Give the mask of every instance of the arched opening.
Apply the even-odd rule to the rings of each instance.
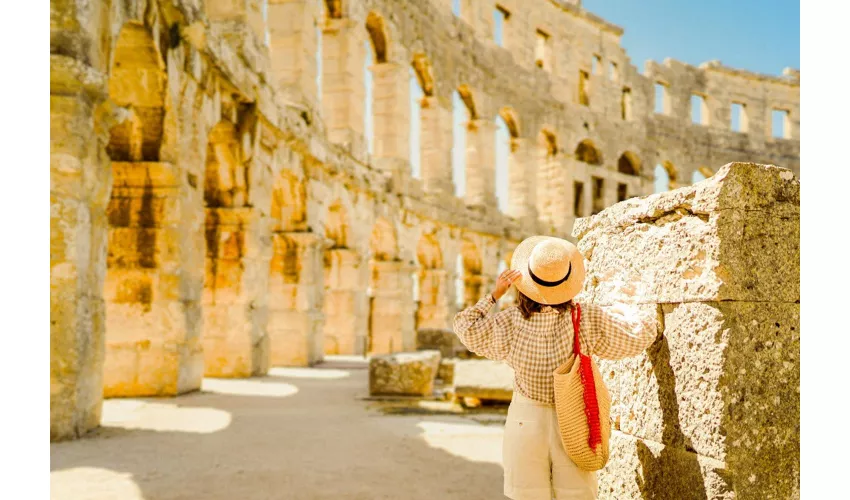
[[[703,166],[694,171],[692,174],[691,184],[695,184],[702,181],[707,179],[714,174],[711,169]]]
[[[395,231],[390,222],[383,218],[379,218],[374,225],[370,239],[370,249],[371,259],[370,264],[369,331],[367,352],[379,354],[396,352],[406,349],[413,338],[413,329],[412,292],[409,285],[408,269],[398,257],[398,245]]]
[[[164,64],[150,31],[141,23],[129,22],[122,27],[117,38],[109,73],[108,90],[110,101],[128,110],[125,120],[110,129],[107,153],[111,160],[112,190],[106,209],[108,220],[106,271],[104,283],[105,321],[105,358],[103,368],[103,389],[105,397],[171,395],[196,389],[200,386],[200,373],[187,375],[185,368],[197,359],[176,359],[170,355],[175,345],[179,348],[185,347],[188,339],[199,333],[192,323],[175,321],[173,311],[186,309],[175,289],[180,287],[180,269],[169,270],[161,268],[163,261],[174,262],[174,248],[168,242],[181,220],[179,194],[173,180],[187,174],[169,164],[159,162],[163,136],[167,78]],[[143,351],[138,345],[148,345]]]
[[[461,85],[452,93],[452,114],[453,132],[452,155],[452,179],[455,190],[455,195],[462,198],[466,196],[468,172],[474,175],[479,175],[476,169],[478,160],[477,151],[478,138],[477,133],[477,128],[474,122],[477,118],[472,92],[467,85]]]
[[[309,341],[321,334],[311,323],[310,318],[319,313],[318,304],[311,304],[305,308],[303,302],[299,304],[297,298],[315,286],[318,269],[310,263],[316,253],[316,235],[307,231],[306,216],[306,192],[305,183],[299,180],[292,172],[284,170],[275,179],[272,195],[271,206],[273,252],[270,264],[268,291],[269,301],[267,330],[269,337],[271,366],[300,366],[311,365],[321,357],[321,346],[315,346]]]
[[[415,178],[422,178],[422,167],[423,159],[428,153],[423,147],[423,140],[429,149],[434,147],[433,140],[430,136],[434,118],[429,115],[433,113],[427,108],[437,103],[431,103],[426,98],[433,95],[433,81],[430,64],[423,54],[416,54],[413,58],[409,72],[409,96],[410,118],[409,122],[410,136],[409,140],[410,144],[409,152],[410,156],[411,174]]]
[[[382,109],[377,109],[377,98],[379,97],[386,102],[386,95],[378,96],[377,89],[386,85],[383,83],[384,75],[376,73],[376,68],[387,62],[388,38],[383,17],[374,12],[370,12],[367,17],[365,26],[368,34],[365,44],[364,73],[365,100],[364,125],[364,133],[369,154],[375,154],[376,138],[376,124],[377,114],[385,115],[390,110]],[[378,130],[380,136],[384,130]]]
[[[327,18],[332,19],[340,19],[343,17],[342,0],[325,0],[326,12]]]
[[[657,193],[668,191],[677,187],[677,172],[673,164],[668,161],[664,161],[664,162],[657,164],[654,171],[655,178],[654,185],[654,192]]]
[[[574,154],[577,161],[587,163],[587,164],[600,166],[603,164],[603,160],[601,152],[590,139],[584,139],[577,146]]]
[[[350,248],[350,216],[345,206],[338,200],[329,206],[325,215],[324,232],[326,238],[332,241],[331,245],[324,253],[324,282],[325,286],[324,317],[324,354],[328,355],[364,353],[367,347],[366,322],[366,285],[361,276],[361,257],[355,249]]]
[[[554,132],[548,129],[542,129],[538,135],[537,142],[537,186],[536,207],[539,219],[551,230],[555,230],[556,219],[564,215],[565,204],[560,202],[565,198],[563,192],[563,179],[558,156],[559,147]]]
[[[630,151],[626,151],[618,158],[618,172],[629,175],[637,176],[640,175],[640,162],[636,155]]]
[[[416,329],[442,329],[448,327],[449,319],[449,306],[446,279],[447,274],[444,265],[442,253],[439,243],[434,235],[426,234],[421,237],[417,247],[417,257],[420,269],[419,280],[419,306],[416,313]]]
[[[515,153],[518,147],[519,129],[518,122],[514,113],[510,108],[502,108],[496,120],[496,136],[495,153],[496,157],[495,182],[496,196],[499,210],[503,213],[509,213],[513,205],[511,179],[516,162]]]
[[[371,11],[367,16],[366,23],[366,27],[375,57],[375,63],[379,64],[387,62],[388,39],[385,28],[383,17]]]

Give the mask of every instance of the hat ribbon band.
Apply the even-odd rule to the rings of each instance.
[[[542,286],[549,287],[554,287],[566,282],[570,275],[572,266],[570,261],[568,270],[566,274],[562,279],[553,282],[543,280],[536,276],[531,269],[529,265],[528,270],[530,276],[534,282]]]

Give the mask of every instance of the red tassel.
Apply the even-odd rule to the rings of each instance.
[[[579,368],[580,376],[583,387],[583,394],[585,405],[585,411],[589,428],[589,445],[592,450],[602,443],[600,417],[594,377],[590,357],[581,353],[580,346],[579,337],[581,314],[580,304],[576,304],[572,311],[572,316],[574,328],[574,352],[579,358],[580,365]]]

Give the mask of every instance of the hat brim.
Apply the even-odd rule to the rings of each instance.
[[[518,290],[532,300],[541,304],[552,305],[568,302],[576,296],[582,289],[585,277],[585,269],[583,256],[573,244],[563,239],[547,236],[532,236],[521,242],[514,251],[511,260],[511,269],[521,272],[521,278],[513,283]],[[539,243],[547,240],[553,240],[566,243],[574,248],[570,258],[571,270],[569,278],[562,284],[552,287],[543,286],[535,282],[530,275],[528,266],[529,258],[534,247]]]

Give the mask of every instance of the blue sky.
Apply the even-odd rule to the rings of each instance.
[[[642,73],[646,59],[661,61],[668,56],[694,65],[717,58],[725,65],[767,74],[780,75],[784,67],[800,68],[800,1],[780,0],[717,0],[713,1],[677,0],[583,0],[582,4],[585,9],[625,29],[621,42],[634,64]]]

